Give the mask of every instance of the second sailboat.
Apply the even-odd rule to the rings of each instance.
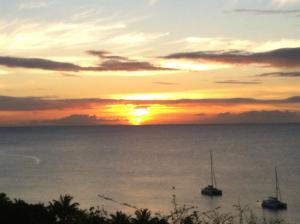
[[[215,174],[213,163],[213,155],[211,151],[210,152],[210,174],[211,184],[201,190],[201,194],[204,195],[213,197],[214,196],[222,196],[222,190],[221,190],[217,188],[217,184]]]

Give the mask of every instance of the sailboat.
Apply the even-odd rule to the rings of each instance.
[[[217,186],[215,175],[213,164],[213,156],[211,150],[210,152],[210,174],[211,184],[201,190],[201,194],[204,195],[213,197],[214,196],[222,196],[222,190],[218,189]]]
[[[267,209],[276,210],[283,210],[287,209],[287,204],[283,202],[281,202],[281,195],[278,178],[277,169],[275,166],[275,182],[276,197],[270,197],[262,202],[262,207]]]

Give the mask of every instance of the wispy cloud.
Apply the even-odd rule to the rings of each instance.
[[[298,3],[300,2],[299,0],[273,0],[273,2],[274,4],[283,6],[284,5]]]
[[[147,0],[150,5],[154,5],[160,0]]]
[[[0,47],[2,50],[2,54],[9,53],[22,53],[27,54],[28,50],[40,54],[46,51],[53,53],[56,49],[72,49],[72,52],[78,50],[82,51],[85,47],[94,46],[95,42],[103,42],[112,35],[114,35],[122,30],[126,29],[127,25],[126,20],[120,21],[112,18],[108,19],[102,18],[91,18],[88,20],[84,19],[86,18],[74,20],[71,18],[58,22],[51,22],[23,19],[6,20],[0,19],[0,43]],[[66,53],[62,54],[61,50],[59,56],[65,55]]]
[[[174,85],[178,85],[178,83],[168,82],[156,81],[158,82],[153,82],[154,84],[163,85],[171,86]]]
[[[168,35],[168,33],[137,32],[128,29],[130,24],[136,22],[135,18],[131,18],[115,16],[104,17],[94,12],[87,11],[80,13],[73,17],[64,18],[59,21],[54,20],[46,20],[23,19],[17,18],[12,20],[0,19],[0,44],[1,54],[5,56],[10,55],[17,55],[16,57],[25,58],[29,57],[28,52],[36,58],[46,58],[55,61],[70,61],[83,67],[89,67],[95,63],[95,59],[91,57],[87,57],[82,53],[87,49],[93,49],[100,44],[102,49],[121,53],[124,57],[134,57],[138,60],[144,61],[143,58],[149,56],[153,49],[160,40]],[[106,59],[115,59],[120,60],[120,58],[114,58],[106,55]]]
[[[25,0],[18,4],[18,9],[21,10],[23,10],[38,9],[43,8],[49,6],[51,3],[52,5],[53,0],[27,0],[27,1]]]
[[[203,37],[191,36],[183,39],[172,42],[172,44],[177,45],[177,47],[183,51],[218,51],[221,49],[225,51],[229,51],[238,49],[242,51],[260,52],[265,51],[269,51],[281,48],[295,48],[300,46],[300,39],[291,39],[285,38],[276,40],[256,41],[251,40],[247,39],[241,39],[225,37]]]
[[[124,45],[128,45],[128,47],[137,46],[139,46],[143,44],[148,43],[161,38],[165,37],[169,35],[169,33],[153,33],[135,32],[130,32],[132,33],[128,33],[117,35],[103,42],[106,44]]]

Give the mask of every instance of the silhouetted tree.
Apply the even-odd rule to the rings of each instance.
[[[154,220],[152,219],[151,215],[151,211],[147,209],[140,209],[135,211],[135,218],[132,219],[133,224],[152,224]]]
[[[108,224],[108,220],[105,216],[102,211],[101,212],[98,208],[92,207],[90,209],[82,213],[79,223],[80,224]]]
[[[142,209],[135,211],[135,215],[132,219],[129,215],[119,211],[109,216],[104,210],[99,210],[99,208],[92,207],[88,210],[83,210],[79,209],[79,204],[73,201],[73,197],[68,195],[60,196],[59,200],[53,200],[47,207],[43,204],[29,204],[22,200],[18,199],[12,200],[3,193],[0,193],[0,224],[234,224],[238,223],[245,224],[288,224],[285,221],[276,219],[267,220],[264,216],[261,220],[252,213],[239,206],[238,214],[230,213],[219,213],[217,209],[205,212],[204,213],[194,209],[193,207],[181,207],[176,204],[175,209],[168,216],[162,216],[158,214],[152,215],[149,209]]]
[[[168,224],[170,223],[166,220],[168,219],[163,218],[155,217],[151,219],[151,223],[154,224]]]
[[[186,217],[182,220],[179,222],[182,224],[193,224],[194,223],[192,217],[188,216],[189,217]]]
[[[51,202],[49,202],[49,210],[54,216],[56,220],[56,223],[61,224],[71,224],[75,223],[76,218],[80,215],[79,208],[79,203],[75,202],[73,204],[73,197],[69,195],[61,195],[59,199],[60,200],[54,200]]]
[[[130,216],[129,216],[126,214],[120,211],[118,211],[114,214],[111,214],[110,217],[111,217],[110,222],[112,224],[130,224]]]
[[[8,196],[4,193],[0,193],[0,206],[3,205],[10,203],[11,203],[11,202]]]

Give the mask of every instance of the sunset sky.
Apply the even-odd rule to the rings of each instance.
[[[300,122],[300,0],[107,0],[0,0],[0,126],[33,125],[71,125],[122,124],[138,125],[147,124],[191,124],[224,123],[271,123]]]

